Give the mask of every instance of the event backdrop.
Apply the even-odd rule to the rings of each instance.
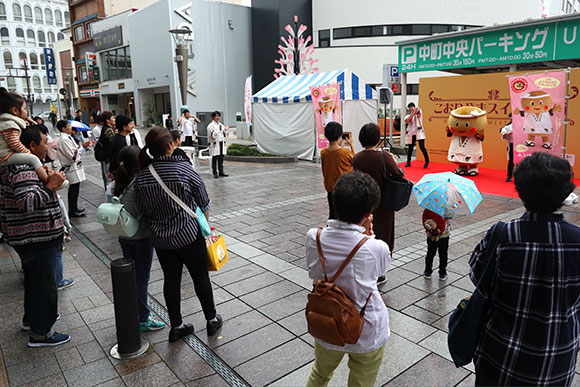
[[[507,164],[506,142],[501,139],[500,129],[509,122],[508,114],[513,110],[511,106],[509,86],[507,75],[525,75],[525,73],[494,73],[486,74],[425,78],[420,79],[419,105],[423,111],[423,121],[427,138],[425,144],[427,148],[432,162],[448,163],[450,172],[456,166],[448,162],[447,157],[448,149],[451,139],[446,136],[446,127],[449,113],[457,107],[468,105],[476,106],[487,111],[488,122],[483,143],[484,156],[483,161],[479,166],[484,168],[505,169]],[[580,151],[580,69],[572,69],[570,75],[570,94],[566,149],[567,159],[571,162],[576,177],[580,176],[580,166],[575,163],[576,156]],[[421,152],[417,152],[417,159],[423,160]]]
[[[338,84],[330,84],[323,86],[310,87],[311,95],[315,114],[318,148],[321,149],[328,147],[328,141],[324,135],[324,128],[328,122],[334,121],[341,123],[341,110],[340,89],[340,85]]]

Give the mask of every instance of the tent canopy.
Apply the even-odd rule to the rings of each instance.
[[[337,83],[340,83],[340,96],[341,100],[377,100],[377,95],[376,91],[348,69],[342,69],[329,72],[325,72],[310,74],[287,75],[278,78],[253,96],[253,102],[258,103],[274,103],[283,104],[307,102],[311,102],[310,87],[321,86]]]

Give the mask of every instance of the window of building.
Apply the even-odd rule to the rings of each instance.
[[[328,29],[324,30],[320,30],[318,33],[319,47],[329,47],[330,45],[330,30]]]
[[[62,14],[60,10],[56,10],[55,13],[55,17],[56,25],[59,26],[63,26],[63,19]]]
[[[69,13],[70,12],[66,11],[64,13],[64,22],[66,27],[68,27],[70,24],[70,18]]]
[[[40,78],[38,76],[34,76],[33,78],[33,82],[34,92],[37,93],[42,93],[42,89],[41,82]]]
[[[450,27],[450,31],[454,32],[456,31],[460,31],[464,29],[464,26],[458,25],[451,25]]]
[[[0,20],[7,20],[6,12],[6,8],[4,3],[2,2],[0,2]]]
[[[53,32],[49,31],[47,35],[48,35],[48,42],[50,43],[54,43],[55,41],[55,36]]]
[[[16,86],[16,79],[13,77],[7,77],[7,85],[8,91],[13,92],[15,92],[17,87]]]
[[[39,66],[38,57],[36,53],[30,53],[30,68],[33,70],[38,70],[39,68]]]
[[[52,25],[53,23],[53,15],[51,10],[47,8],[46,8],[44,12],[45,14],[45,23],[49,25]]]
[[[45,35],[43,31],[38,31],[37,36],[38,34],[38,42],[40,47],[46,47],[46,40]]]
[[[346,28],[337,28],[333,29],[333,38],[336,39],[352,38],[352,28],[348,27]]]
[[[88,81],[88,76],[87,69],[85,65],[79,65],[77,69],[78,78],[80,83],[87,83]]]
[[[13,3],[12,7],[14,20],[17,21],[22,21],[22,10],[19,4],[17,3]]]
[[[44,53],[40,53],[39,55],[40,59],[40,66],[41,70],[45,70],[46,69],[45,64],[45,60]]]
[[[75,41],[81,41],[85,39],[84,37],[84,33],[83,26],[81,23],[81,25],[74,27],[74,37]]]
[[[93,35],[92,30],[94,22],[91,22],[86,24],[86,30],[87,38],[92,38]]]
[[[130,78],[132,77],[131,56],[129,47],[110,50],[100,54],[101,56],[102,72],[103,80],[107,81],[121,79]]]
[[[51,90],[51,85],[48,84],[48,80],[46,76],[43,76],[43,86],[44,88],[47,92]]]
[[[431,32],[432,34],[439,33],[444,33],[449,32],[450,28],[450,26],[448,25],[432,25],[431,28]]]
[[[15,32],[16,34],[16,44],[22,46],[26,45],[25,44],[25,39],[24,30],[20,28],[16,28]]]
[[[387,26],[383,26],[379,25],[380,26],[372,26],[371,31],[372,36],[385,36],[389,33],[388,32]]]
[[[3,55],[4,65],[6,69],[10,69],[14,68],[13,66],[12,55],[11,53],[7,51],[6,53],[5,51]]]
[[[35,7],[34,11],[35,15],[35,19],[37,24],[42,24],[43,22],[43,13],[41,8],[39,7]]]
[[[416,25],[412,25],[412,34],[415,35],[430,35],[431,33],[431,25],[427,24],[414,24]]]
[[[0,40],[3,45],[10,45],[10,38],[8,28],[4,27],[0,28]]]
[[[25,22],[33,23],[32,10],[32,9],[30,6],[26,5],[24,7],[24,18]]]
[[[363,27],[356,27],[352,28],[353,32],[353,37],[367,37],[371,36],[371,27],[369,26],[365,26]]]
[[[64,34],[59,32],[57,35],[57,40],[60,41],[65,39],[65,35]]]
[[[35,47],[36,44],[35,39],[35,34],[33,30],[32,29],[28,29],[27,32],[27,45],[30,47]]]

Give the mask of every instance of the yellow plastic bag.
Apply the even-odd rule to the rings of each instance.
[[[208,271],[218,271],[229,259],[224,237],[220,235],[215,241],[211,241],[210,237],[206,238],[207,244],[208,258]]]

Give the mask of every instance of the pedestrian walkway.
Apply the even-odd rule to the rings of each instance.
[[[189,276],[183,275],[182,310],[185,322],[193,323],[195,334],[175,343],[168,343],[168,329],[142,334],[152,345],[145,356],[122,362],[108,356],[116,338],[109,263],[122,256],[118,242],[95,222],[96,209],[104,197],[99,167],[90,153],[84,158],[88,180],[82,183],[79,204],[87,209],[87,217],[72,220],[76,230],[63,255],[65,278],[75,278],[75,285],[59,292],[59,312],[62,316],[54,328],[72,335],[71,342],[58,347],[30,349],[26,347],[27,334],[19,330],[23,309],[23,279],[18,258],[13,250],[0,244],[0,386],[267,386],[299,386],[305,384],[313,359],[313,340],[307,332],[304,310],[311,283],[307,275],[304,256],[305,233],[309,228],[323,225],[327,215],[327,203],[319,164],[304,162],[274,165],[226,162],[227,178],[214,179],[205,166],[200,169],[212,201],[211,224],[226,236],[230,259],[220,272],[211,273],[218,311],[224,318],[224,326],[217,335],[208,338],[202,313]],[[465,386],[474,384],[473,365],[457,368],[451,362],[446,343],[447,321],[459,300],[474,290],[468,275],[468,260],[471,252],[489,226],[495,222],[521,216],[523,208],[517,199],[484,195],[485,199],[472,216],[454,220],[450,243],[447,281],[422,278],[425,237],[420,221],[422,211],[413,199],[409,206],[396,215],[396,247],[388,282],[380,288],[390,314],[392,333],[377,380],[377,385],[414,385]],[[151,309],[168,324],[163,295],[163,277],[158,261],[154,258],[149,289]],[[330,383],[334,386],[346,385],[348,370],[344,360]],[[580,225],[580,206],[564,207],[567,220]]]

